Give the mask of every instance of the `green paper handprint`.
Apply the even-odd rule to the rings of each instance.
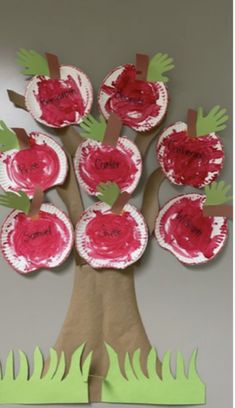
[[[203,108],[201,107],[198,108],[196,126],[196,132],[198,137],[207,135],[210,133],[225,130],[226,126],[225,122],[227,121],[229,117],[225,114],[226,110],[227,109],[221,109],[219,105],[217,105],[212,108],[207,116],[203,117]]]
[[[30,209],[30,200],[26,194],[22,191],[20,191],[16,193],[12,192],[5,192],[5,194],[0,195],[0,205],[10,208],[17,209],[22,211],[27,214],[29,214],[28,213]]]
[[[174,68],[173,59],[168,56],[168,54],[157,53],[154,57],[150,60],[147,73],[147,79],[148,81],[157,82],[168,82],[168,77],[163,75],[164,73],[169,71],[173,69]]]
[[[97,190],[100,194],[97,195],[98,198],[102,201],[106,203],[112,207],[112,206],[117,199],[120,194],[120,190],[118,185],[116,183],[110,182],[106,182],[108,183],[101,183],[97,186]]]
[[[227,194],[231,188],[231,185],[225,185],[225,181],[220,181],[219,183],[215,182],[214,182],[210,185],[206,186],[204,190],[205,191],[206,199],[205,204],[206,206],[213,205],[221,205],[229,201],[234,197],[230,196],[227,196]]]
[[[22,71],[23,74],[32,76],[37,75],[41,75],[50,76],[48,64],[46,58],[40,54],[33,50],[20,49],[18,53],[17,52],[18,58],[17,63],[24,68]]]
[[[80,127],[86,132],[81,132],[80,134],[82,137],[98,141],[103,141],[104,136],[106,128],[106,122],[103,116],[101,115],[99,116],[99,120],[96,120],[92,115],[88,115],[83,121],[80,125]]]
[[[18,140],[16,135],[13,131],[9,129],[3,121],[0,121],[0,151],[3,152],[13,149],[18,149],[20,148]]]

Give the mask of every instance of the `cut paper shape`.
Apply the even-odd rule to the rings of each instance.
[[[168,91],[163,81],[143,81],[136,78],[137,73],[135,65],[129,64],[125,64],[116,68],[106,76],[100,88],[98,95],[98,102],[100,110],[107,121],[111,113],[116,113],[122,120],[124,125],[126,125],[138,132],[143,132],[148,131],[160,124],[166,114],[168,103]]]
[[[137,52],[136,57],[136,80],[140,80],[145,81],[147,76],[147,72],[149,63],[149,58],[147,55],[143,54],[138,54]]]
[[[206,199],[205,195],[193,193],[179,196],[170,200],[159,212],[156,220],[155,229],[155,235],[160,246],[169,251],[180,261],[185,264],[192,265],[205,263],[216,257],[223,247],[228,235],[228,223],[226,217],[205,217],[203,210],[204,204]]]
[[[28,216],[21,211],[15,210],[9,214],[2,226],[0,240],[2,253],[6,261],[17,271],[23,274],[26,274],[42,268],[53,268],[62,264],[69,255],[72,249],[74,238],[74,234],[72,225],[66,214],[53,205],[45,203],[41,205],[41,208],[37,216]],[[3,205],[8,204],[1,197],[0,204]],[[7,195],[12,195],[15,193],[7,193]],[[14,200],[12,205],[16,205]],[[20,194],[14,194],[17,196]]]
[[[226,109],[221,109],[219,105],[217,105],[212,108],[207,116],[203,116],[203,108],[201,107],[198,108],[197,116],[196,129],[196,133],[197,137],[204,136],[209,134],[213,132],[219,132],[225,129],[227,127],[226,126],[225,122],[229,119],[229,116],[224,113],[226,113]]]
[[[109,182],[105,183],[100,183],[97,188],[97,190],[99,193],[97,196],[98,199],[106,203],[111,207],[115,202],[119,196],[120,192],[119,186],[115,183]]]
[[[97,202],[86,210],[82,215],[76,227],[75,234],[75,242],[78,253],[88,264],[97,269],[104,268],[124,269],[138,260],[143,254],[147,245],[148,237],[147,228],[143,217],[139,211],[133,206],[129,204],[125,205],[121,214],[117,214],[113,213],[108,204],[101,202]]]
[[[224,152],[223,147],[219,138],[215,133],[211,133],[206,136],[200,137],[190,137],[188,133],[188,125],[182,122],[176,122],[176,123],[167,127],[160,135],[156,148],[156,155],[164,173],[169,180],[171,182],[178,185],[189,185],[197,188],[201,188],[213,182],[218,176],[223,168],[224,160]]]
[[[196,367],[196,363],[197,351],[192,352],[189,364],[188,375],[185,374],[185,366],[184,359],[181,353],[177,353],[176,368],[176,376],[172,375],[170,364],[170,354],[169,352],[164,355],[162,366],[162,378],[159,377],[156,370],[157,358],[157,352],[153,347],[150,351],[147,360],[147,375],[143,372],[140,361],[140,355],[141,353],[139,349],[134,352],[132,357],[127,353],[125,354],[124,369],[124,376],[121,370],[117,353],[113,348],[106,344],[106,348],[109,356],[109,368],[105,379],[102,384],[102,402],[119,403],[151,404],[166,405],[193,405],[206,404],[205,395],[206,389],[197,372]]]
[[[27,50],[22,48],[17,53],[18,57],[17,64],[23,67],[22,74],[27,75],[33,76],[38,75],[50,76],[49,68],[47,60],[44,56],[40,54],[33,50]]]
[[[95,119],[91,114],[84,118],[84,119],[82,123],[80,123],[80,127],[85,131],[80,132],[80,135],[85,138],[94,140],[102,142],[103,141],[106,128],[106,123],[105,119],[101,114],[98,119],[99,120]]]
[[[108,145],[110,145],[114,147],[117,145],[119,136],[120,136],[123,124],[121,119],[117,114],[113,113],[111,113],[109,117],[107,125],[105,131],[103,142],[103,144]]]
[[[16,193],[12,192],[7,192],[1,195],[0,196],[0,205],[9,208],[11,208],[19,210],[25,213],[26,214],[28,214],[30,209],[30,199],[24,192],[20,191]]]
[[[224,216],[232,219],[233,208],[229,205],[224,204],[229,201],[234,197],[227,195],[230,189],[231,189],[231,185],[225,185],[225,182],[223,180],[218,183],[214,181],[210,186],[206,186],[205,189],[206,199],[203,206],[203,211],[204,215],[209,216]]]
[[[24,352],[19,351],[19,360],[20,364],[18,373],[15,376],[14,364],[15,358],[12,350],[8,355],[5,367],[5,371],[0,377],[0,404],[38,404],[85,403],[89,403],[88,386],[88,381],[92,352],[88,354],[83,364],[81,364],[81,357],[84,349],[84,345],[80,345],[74,352],[71,359],[70,367],[67,374],[65,370],[65,357],[63,351],[59,357],[55,349],[50,349],[50,356],[48,369],[44,375],[44,362],[42,353],[38,347],[34,350],[34,369],[32,374],[30,375],[28,360]]]
[[[100,142],[92,141],[88,139],[80,144],[79,145],[74,158],[74,167],[77,179],[81,187],[82,187],[86,190],[88,194],[97,195],[97,186],[101,183],[105,183],[109,181],[114,182],[119,186],[121,192],[125,191],[131,194],[135,189],[138,184],[142,171],[142,159],[140,153],[135,144],[126,137],[120,137],[117,142],[116,148],[110,145],[105,145]]]
[[[174,68],[173,59],[174,58],[170,58],[168,54],[158,53],[150,60],[149,66],[148,64],[147,79],[148,81],[157,82],[164,82],[164,83],[169,81],[169,77],[162,75],[168,72]]]
[[[4,121],[1,120],[0,123],[0,152],[5,152],[14,149],[18,150],[20,147],[16,134],[16,133],[9,129],[4,122]]]
[[[31,198],[33,195],[35,185],[39,185],[44,191],[54,186],[63,184],[67,175],[68,169],[68,165],[66,155],[61,146],[52,138],[40,132],[31,132],[28,137],[29,143],[29,148],[22,150],[15,148],[0,154],[0,185],[3,190],[16,192],[20,190],[23,191]]]
[[[87,76],[79,69],[71,66],[60,66],[59,78],[57,77],[56,72],[55,60],[48,59],[46,63],[38,55],[31,51],[24,50],[20,55],[20,62],[26,66],[26,72],[37,72],[39,65],[46,73],[45,66],[49,69],[49,73],[40,74],[33,77],[28,84],[25,95],[25,102],[26,108],[36,120],[48,126],[58,128],[74,124],[79,124],[90,112],[93,100],[93,92],[91,83]],[[48,57],[56,57],[51,54],[47,54]],[[52,78],[49,77],[52,73]]]

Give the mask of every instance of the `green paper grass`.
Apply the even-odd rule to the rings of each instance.
[[[162,380],[158,375],[156,371],[157,354],[154,348],[150,350],[147,360],[147,377],[143,372],[140,363],[140,350],[136,350],[131,359],[127,352],[125,356],[124,369],[125,377],[122,373],[119,364],[118,355],[111,346],[106,345],[110,363],[107,375],[102,385],[102,402],[155,404],[164,405],[196,405],[205,403],[205,386],[200,379],[196,370],[196,358],[197,352],[193,351],[189,364],[188,376],[185,375],[185,366],[184,359],[181,353],[177,353],[176,370],[176,376],[172,376],[170,365],[170,353],[165,353],[162,364]]]
[[[87,356],[81,368],[81,358],[84,348],[84,344],[76,349],[72,356],[69,371],[65,375],[65,357],[63,352],[59,358],[55,349],[50,349],[50,357],[48,371],[43,377],[44,362],[42,354],[38,346],[34,352],[34,369],[31,376],[30,375],[27,357],[22,351],[19,351],[19,360],[20,364],[18,373],[15,376],[14,363],[15,358],[12,350],[8,355],[5,367],[5,372],[0,375],[0,404],[31,404],[88,403],[88,376],[91,362],[92,352]]]

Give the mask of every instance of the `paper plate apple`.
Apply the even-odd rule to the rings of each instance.
[[[32,50],[21,49],[18,54],[19,59],[18,64],[24,67],[23,73],[27,75],[33,76],[27,87],[25,95],[25,101],[26,107],[36,120],[48,126],[57,128],[80,123],[85,116],[90,112],[93,100],[93,92],[91,83],[86,74],[78,68],[68,65],[59,65],[57,57],[48,53],[45,54],[46,58]]]
[[[136,66],[131,64],[122,65],[114,69],[104,80],[100,88],[98,96],[99,109],[107,120],[111,112],[118,114],[122,119],[124,124],[139,132],[148,131],[158,125],[163,119],[166,113],[168,104],[168,93],[165,84],[169,79],[163,74],[174,67],[172,58],[169,58],[167,54],[158,53],[148,62],[148,56],[137,54]]]
[[[201,188],[209,184],[217,178],[223,166],[224,156],[223,147],[220,139],[215,132],[222,131],[226,127],[225,123],[229,117],[225,113],[226,109],[222,109],[218,106],[214,106],[207,116],[203,116],[202,108],[198,108],[198,112],[189,109],[188,116],[188,123],[178,122],[168,127],[163,131],[158,140],[156,152],[157,158],[166,176],[172,183],[180,185],[190,185],[194,187]]]
[[[214,182],[211,186],[207,186],[205,190],[206,195],[203,195],[195,193],[182,195],[170,200],[160,211],[155,223],[155,235],[159,244],[177,257],[182,263],[192,265],[205,263],[213,259],[220,251],[224,245],[228,234],[228,225],[227,221],[228,213],[224,203],[232,198],[226,195],[231,186],[225,186],[223,181],[218,184]],[[219,216],[209,215],[210,214],[219,214]],[[211,212],[213,206],[216,210]]]
[[[28,136],[24,129],[19,128],[9,129],[2,120],[0,123],[0,185],[3,190],[8,191],[24,191],[30,198],[33,196],[35,185],[41,186],[42,190],[46,190],[56,185],[63,184],[67,174],[68,168],[67,159],[64,150],[50,137],[40,132],[31,132]],[[24,141],[24,146],[21,145]]]
[[[98,202],[88,208],[81,217],[76,227],[75,236],[75,241],[77,250],[81,257],[94,268],[98,269],[105,268],[123,269],[137,261],[142,255],[146,247],[148,239],[147,228],[143,217],[139,211],[132,205],[125,203],[129,196],[128,192],[120,194],[118,186],[114,183],[109,182],[100,185],[98,188],[100,193],[98,197],[104,201]]]
[[[116,183],[119,187],[121,192],[125,191],[132,194],[138,183],[142,172],[142,159],[139,151],[135,144],[126,137],[119,137],[117,133],[117,140],[111,145],[109,140],[104,141],[107,126],[104,118],[102,116],[97,121],[93,116],[89,115],[80,125],[84,131],[79,134],[84,137],[89,139],[79,145],[74,158],[74,166],[76,175],[79,183],[90,195],[97,195],[97,187],[100,183],[104,183],[110,181]],[[114,132],[118,129],[111,129],[112,144]],[[111,116],[108,125],[110,125]]]
[[[53,268],[63,263],[70,253],[73,245],[73,227],[66,214],[53,205],[47,203],[41,204],[43,196],[41,189],[38,189],[31,203],[25,192],[14,193],[8,192],[0,196],[0,205],[15,209],[7,217],[2,226],[0,238],[1,240],[1,247],[2,253],[6,261],[17,271],[23,274],[27,274],[42,268]]]

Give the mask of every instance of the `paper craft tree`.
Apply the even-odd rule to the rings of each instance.
[[[39,349],[35,349],[33,374],[29,374],[26,356],[21,351],[19,375],[14,374],[14,356],[9,354],[4,372],[0,379],[0,403],[42,404],[47,403],[82,403],[92,401],[176,405],[204,404],[205,400],[205,388],[196,371],[196,352],[193,352],[187,372],[182,354],[177,353],[176,374],[171,373],[170,353],[166,353],[161,362],[150,344],[139,314],[135,295],[134,274],[153,232],[160,244],[185,264],[198,264],[212,260],[224,245],[228,232],[227,217],[231,217],[231,206],[225,203],[231,198],[223,181],[215,183],[223,164],[223,148],[215,132],[222,131],[228,118],[224,110],[216,106],[204,117],[201,107],[197,112],[189,110],[187,124],[179,122],[161,131],[159,127],[166,115],[168,103],[167,72],[173,68],[173,60],[166,54],[159,53],[150,60],[146,55],[137,54],[136,65],[127,64],[114,69],[105,79],[99,90],[98,101],[102,115],[97,119],[90,114],[93,97],[91,82],[80,69],[69,66],[60,66],[57,58],[51,54],[40,55],[34,51],[19,50],[19,62],[23,67],[23,73],[32,77],[28,85],[25,97],[8,89],[9,98],[16,106],[29,111],[37,121],[54,128],[64,150],[50,137],[41,133],[28,134],[22,129],[10,129],[4,122],[0,121],[0,184],[5,193],[0,196],[0,204],[14,209],[3,223],[1,238],[3,256],[20,273],[30,273],[43,267],[53,267],[61,263],[70,252],[74,241],[75,272],[73,293],[65,321],[54,347],[45,363]],[[129,203],[142,174],[142,164],[151,143],[157,136],[158,140],[156,153],[160,166],[149,177],[144,190],[142,208],[138,209]],[[182,195],[173,199],[159,211],[159,191],[161,183],[167,179],[173,183],[206,189],[195,193]],[[67,208],[68,216],[51,204],[43,203],[43,191],[54,186]],[[86,210],[83,205],[80,186],[97,201]],[[122,132],[123,123],[138,132],[133,143]],[[81,131],[71,126],[80,124]]]

